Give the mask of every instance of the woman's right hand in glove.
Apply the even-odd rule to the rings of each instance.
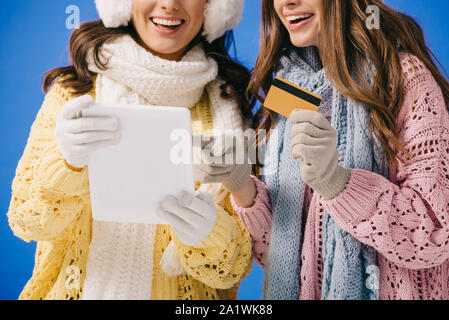
[[[194,169],[194,173],[195,181],[202,183],[217,183],[221,182],[227,190],[234,193],[243,189],[249,183],[252,170],[252,166],[249,148],[251,141],[248,137],[236,135],[231,135],[216,137],[204,135],[204,140],[202,135],[196,135],[194,138],[194,158],[195,162]],[[197,149],[201,146],[201,150]]]
[[[86,117],[82,111],[90,107],[94,104],[94,99],[89,95],[83,95],[67,102],[63,107],[56,120],[55,135],[59,148],[66,162],[71,166],[77,168],[83,168],[88,165],[89,157],[92,152],[104,147],[117,144],[120,140],[120,133],[118,119],[111,117]]]

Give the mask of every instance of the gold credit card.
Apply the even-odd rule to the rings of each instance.
[[[288,118],[295,109],[303,109],[315,111],[317,112],[321,103],[322,97],[304,89],[277,76],[273,81],[273,83],[264,102],[264,106],[269,109]]]

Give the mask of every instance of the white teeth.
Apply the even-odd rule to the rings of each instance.
[[[152,21],[156,24],[168,26],[178,26],[182,24],[182,20],[169,20],[157,18],[152,18]]]
[[[285,18],[289,21],[294,21],[300,19],[304,19],[309,18],[314,15],[312,14],[306,14],[304,15],[289,16]]]

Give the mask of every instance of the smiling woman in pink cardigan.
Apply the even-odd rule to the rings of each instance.
[[[388,92],[390,96],[384,97],[396,128],[388,127],[394,134],[386,141],[393,151],[397,141],[406,149],[398,151],[385,176],[367,170],[344,168],[329,180],[316,183],[302,170],[296,181],[304,180],[307,184],[302,209],[297,215],[303,222],[297,237],[301,243],[299,286],[298,299],[321,299],[327,265],[323,265],[323,235],[325,231],[324,212],[328,212],[338,226],[361,243],[376,250],[379,268],[367,266],[366,272],[371,275],[364,286],[374,285],[378,277],[380,299],[449,299],[449,117],[448,113],[449,85],[431,59],[420,28],[410,17],[394,11],[379,1],[347,0],[341,2],[308,0],[301,1],[265,0],[263,6],[262,45],[251,88],[252,92],[267,91],[274,69],[266,69],[267,61],[276,62],[277,54],[288,45],[298,52],[305,53],[300,48],[316,47],[322,59],[319,63],[338,90],[348,96],[354,88],[342,88],[344,72],[336,73],[336,65],[346,72],[348,50],[352,50],[354,62],[365,53],[371,61],[380,62],[379,74],[391,80],[389,88],[381,87],[374,95]],[[277,195],[273,195],[265,183],[253,177],[245,195],[232,197],[232,206],[253,236],[253,257],[263,268],[271,252],[270,247],[274,232],[272,211],[279,205]],[[369,31],[360,25],[367,4],[375,4],[380,8],[381,18],[386,19],[379,30]],[[292,156],[311,163],[321,163],[331,148],[323,148],[315,158],[295,149],[295,133],[292,132],[292,144],[284,147],[291,149]],[[320,123],[330,132],[335,132],[325,124],[335,107],[325,96],[320,109]],[[337,19],[345,17],[349,29],[361,31],[355,35],[343,32]],[[339,51],[338,37],[351,44]],[[388,104],[401,91],[398,105]],[[280,175],[278,180],[281,185],[290,178]],[[342,9],[350,7],[352,13],[345,16]],[[285,166],[285,158],[280,157],[279,167]],[[306,146],[311,137],[300,141]],[[262,108],[262,115],[273,115]],[[389,35],[397,35],[397,43],[392,41],[394,37]],[[371,40],[363,43],[362,36]],[[379,52],[383,44],[385,52]],[[281,136],[281,141],[290,141]],[[338,16],[333,18],[330,11]],[[272,47],[275,42],[277,51]]]

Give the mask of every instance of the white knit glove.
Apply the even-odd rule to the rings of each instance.
[[[203,192],[197,191],[195,195],[187,192],[182,192],[178,198],[173,196],[168,196],[163,199],[161,207],[157,211],[158,216],[172,226],[173,229],[180,241],[187,245],[194,247],[198,245],[207,238],[214,228],[218,213],[214,202],[210,194]]]
[[[291,143],[291,152],[294,159],[301,159],[301,174],[303,181],[324,198],[329,200],[337,196],[345,189],[350,177],[350,171],[342,167],[338,164],[339,154],[337,148],[337,133],[326,118],[319,112],[297,109],[291,114],[290,118],[295,124],[291,131],[292,142]]]
[[[194,143],[194,159],[195,157],[194,173],[195,181],[202,183],[222,183],[225,188],[230,192],[234,192],[239,190],[246,186],[250,180],[252,165],[248,157],[248,146],[251,142],[243,136],[239,137],[230,135],[219,138],[208,136],[202,139],[198,135],[194,137],[194,141],[201,139],[201,143]],[[226,144],[225,141],[231,142],[229,139],[234,139],[234,143],[230,143]],[[236,147],[242,142],[243,149]],[[201,146],[201,150],[196,150]]]
[[[76,168],[82,168],[87,166],[90,154],[94,151],[107,146],[117,144],[120,139],[120,133],[117,119],[112,117],[89,117],[83,116],[82,111],[90,107],[94,104],[94,99],[89,95],[83,95],[67,102],[63,107],[57,117],[55,129],[55,136],[61,153],[68,164]]]

